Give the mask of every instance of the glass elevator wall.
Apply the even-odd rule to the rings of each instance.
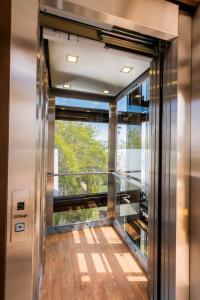
[[[117,104],[117,113],[118,117],[117,132],[117,156],[116,189],[117,196],[116,215],[117,221],[134,243],[134,244],[145,259],[147,256],[148,229],[148,199],[149,177],[149,125],[149,78],[131,92],[119,100]]]
[[[54,203],[53,226],[92,221],[97,221],[107,217],[107,203],[108,181],[108,132],[109,104],[105,102],[87,100],[64,98],[56,98],[55,144],[54,151]]]

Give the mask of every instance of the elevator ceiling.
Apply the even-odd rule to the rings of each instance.
[[[116,95],[127,86],[148,69],[150,64],[150,58],[141,56],[131,53],[105,47],[105,44],[97,41],[93,41],[88,39],[66,34],[62,35],[57,35],[49,39],[49,60],[51,81],[52,87],[76,91],[87,92],[95,94],[102,94],[106,93],[112,96]],[[68,56],[76,57],[77,61],[76,63],[70,62],[68,60]],[[129,73],[122,72],[123,67],[129,67],[131,68]]]

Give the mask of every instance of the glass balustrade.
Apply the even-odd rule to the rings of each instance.
[[[148,191],[140,187],[137,181],[131,180],[117,176],[115,176],[116,192],[116,219],[122,228],[128,235],[144,257],[147,257],[147,252],[148,230],[148,202],[147,197]]]

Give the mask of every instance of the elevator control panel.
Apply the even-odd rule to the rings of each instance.
[[[29,190],[14,190],[12,196],[12,221],[11,238],[11,242],[15,243],[24,242],[28,241],[29,237],[29,219],[30,194]]]

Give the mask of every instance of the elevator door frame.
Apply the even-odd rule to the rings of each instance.
[[[177,55],[176,40],[169,42],[165,42],[160,40],[156,48],[152,57],[153,58],[150,69],[150,87],[151,91],[150,102],[150,131],[151,137],[150,146],[151,152],[150,161],[150,179],[151,185],[149,195],[150,210],[149,211],[149,244],[148,249],[149,291],[151,300],[161,300],[163,295],[168,285],[172,287],[171,294],[169,295],[175,295],[175,286],[173,283],[174,278],[172,273],[172,269],[168,269],[167,266],[169,263],[169,256],[166,266],[163,262],[163,253],[166,253],[175,237],[176,229],[171,227],[170,223],[173,216],[170,214],[167,216],[162,212],[162,194],[164,190],[166,193],[166,186],[163,179],[168,171],[170,172],[175,170],[163,168],[162,161],[164,157],[170,156],[169,150],[167,147],[163,150],[163,139],[166,138],[169,143],[171,143],[170,136],[166,134],[162,138],[163,122],[163,115],[165,115],[168,122],[171,122],[171,115],[172,111],[169,112],[169,107],[163,103],[167,102],[171,96],[172,90],[168,89],[164,91],[163,87],[173,80],[173,81],[177,82],[177,73],[172,71],[174,67],[177,71]],[[166,230],[173,232],[173,238],[165,242],[163,247],[162,233]],[[64,19],[58,19],[58,23],[55,21],[49,25],[51,29],[58,24],[58,31],[60,30],[60,21],[64,22]],[[163,221],[163,217],[166,217],[165,222],[165,230],[162,230]],[[172,189],[172,196],[174,200],[176,196],[175,191]],[[170,59],[170,67],[167,68],[166,61]],[[172,255],[175,255],[173,247],[172,251]],[[67,29],[62,22],[63,28]],[[173,47],[173,58],[171,50]],[[173,93],[176,89],[176,85],[173,90]],[[165,197],[165,201],[168,201],[167,197]],[[176,298],[168,298],[171,300]],[[167,271],[167,277],[165,274]]]

